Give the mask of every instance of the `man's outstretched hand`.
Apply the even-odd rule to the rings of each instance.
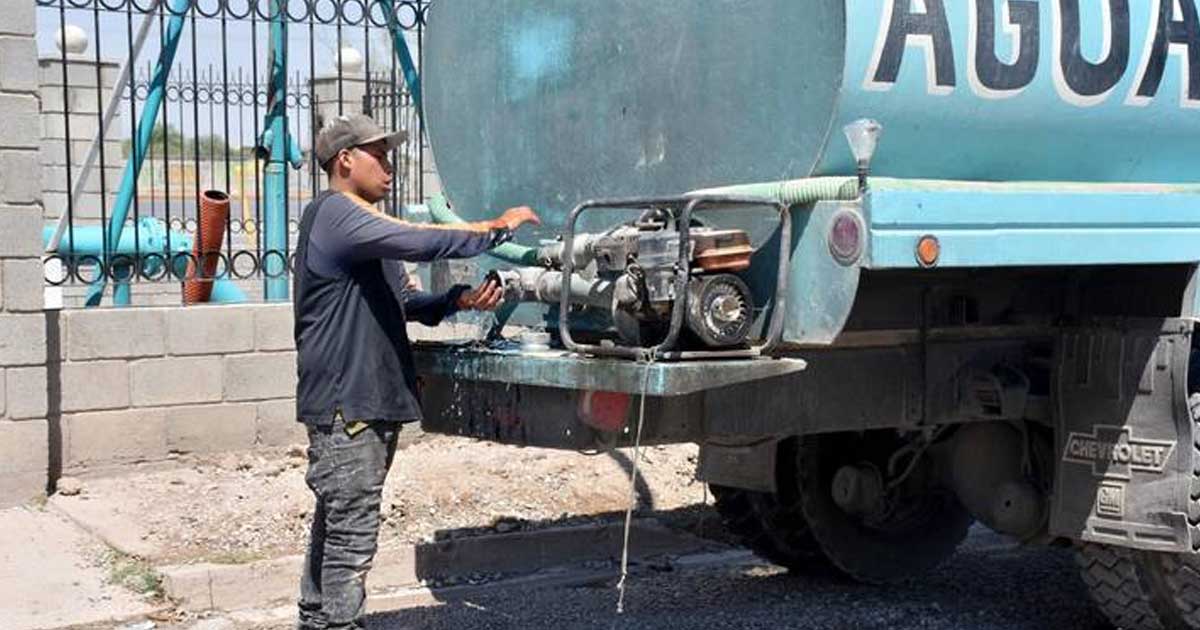
[[[498,218],[493,221],[494,227],[504,227],[511,231],[515,231],[521,226],[526,223],[531,223],[534,225],[540,225],[541,221],[535,212],[529,207],[523,206],[508,209]]]
[[[458,298],[457,305],[460,310],[472,310],[485,311],[494,310],[499,305],[503,298],[503,289],[499,283],[489,279],[476,288],[465,291]]]
[[[475,310],[484,311],[496,309],[503,299],[503,287],[495,279],[488,279],[478,287],[462,292],[457,301],[457,305],[460,310]],[[508,209],[498,218],[490,222],[493,228],[505,228],[511,233],[528,222],[534,225],[541,225],[541,220],[529,206],[521,206]]]

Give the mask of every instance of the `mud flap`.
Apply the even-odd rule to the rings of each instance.
[[[699,480],[728,487],[770,493],[777,492],[776,479],[777,456],[779,449],[779,440],[767,439],[748,444],[725,444],[709,441],[701,444],[696,476]]]
[[[1089,327],[1063,330],[1058,342],[1055,387],[1057,468],[1049,531],[1056,536],[1147,550],[1180,552],[1193,550],[1188,512],[1193,475],[1193,426],[1188,407],[1186,390],[1191,323],[1180,319],[1098,321]]]

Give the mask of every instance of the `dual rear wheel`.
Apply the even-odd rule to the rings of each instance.
[[[1200,555],[1141,551],[1113,546],[1085,543],[1077,551],[1077,561],[1084,581],[1095,604],[1115,626],[1127,630],[1200,630]],[[1193,528],[1200,526],[1200,452],[1193,452],[1194,464],[1189,521]],[[1193,393],[1188,400],[1193,424],[1193,435],[1200,436],[1200,393]],[[1193,449],[1200,449],[1200,445],[1193,444]]]
[[[917,453],[915,462],[905,462],[902,480],[880,472],[893,467],[892,456],[901,444],[887,431],[806,436],[781,448],[779,488],[775,494],[712,486],[716,507],[728,529],[761,557],[794,571],[809,572],[831,569],[860,581],[876,584],[901,582],[934,568],[952,555],[965,536],[972,520],[951,492],[940,487]]]
[[[779,491],[770,494],[712,485],[716,506],[728,530],[761,557],[794,571],[809,573],[831,569],[862,582],[878,584],[902,582],[926,572],[949,558],[966,536],[972,519],[950,490],[942,487],[918,455],[901,481],[889,476],[892,456],[898,446],[886,431],[809,436],[787,443],[780,451]],[[1200,554],[1174,554],[1143,551],[1084,542],[1076,549],[1077,564],[1093,601],[1114,626],[1125,630],[1200,630]],[[1193,527],[1200,527],[1200,448],[1197,444],[1192,494],[1193,508],[1189,518]],[[1188,399],[1196,434],[1200,437],[1200,392]]]

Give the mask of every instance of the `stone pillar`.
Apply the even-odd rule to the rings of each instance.
[[[67,210],[71,190],[78,186],[87,154],[101,122],[100,111],[108,106],[119,74],[119,64],[109,61],[97,62],[90,51],[86,30],[68,23],[65,37],[57,37],[58,52],[38,58],[38,91],[41,103],[41,184],[46,224],[53,225]],[[100,225],[102,214],[111,215],[126,163],[122,148],[129,140],[124,121],[128,116],[128,101],[120,101],[103,143],[103,169],[99,150],[88,175],[81,194],[76,197],[72,209],[73,224],[76,228]],[[45,288],[45,303],[48,308],[61,308],[65,302],[73,306],[82,306],[87,287],[81,283],[68,281],[64,284]],[[46,278],[62,278],[63,269],[59,259],[48,261]],[[68,49],[65,62],[62,53],[63,45]],[[101,189],[106,193],[102,202]]]
[[[366,111],[364,100],[368,84],[361,69],[361,58],[356,59],[347,53],[354,49],[344,49],[343,54],[358,62],[343,60],[343,75],[340,80],[336,75],[314,77],[310,82],[314,98],[312,111],[315,118],[315,126],[318,132],[330,120],[339,115],[339,104],[341,114],[346,115],[360,114]],[[383,90],[387,84],[374,79],[370,85],[373,94]],[[384,126],[390,122],[384,117],[376,115],[375,120]],[[323,186],[326,181],[325,174],[319,174],[319,180]],[[390,207],[385,211],[392,212]],[[379,105],[377,99],[374,104]]]
[[[315,98],[314,109],[318,129],[329,119],[338,115],[340,102],[342,114],[355,114],[364,112],[364,98],[367,88],[367,82],[362,74],[344,73],[341,82],[341,94],[339,100],[338,85],[338,78],[334,76],[317,77],[311,82]],[[390,102],[385,95],[391,88],[390,77],[373,79],[370,83],[372,95],[382,95],[370,98],[370,106],[378,110],[372,112],[377,121],[384,125],[392,125]],[[441,182],[438,178],[431,151],[426,143],[422,147],[424,158],[421,176],[424,180],[424,193],[426,200],[441,191]],[[405,174],[408,185],[412,185],[417,173],[411,172]],[[410,129],[410,143],[414,141],[412,134],[416,134],[416,129]]]
[[[339,100],[339,82],[337,76],[323,76],[312,79],[312,90],[315,98],[313,111],[316,118],[316,126],[318,130],[330,119],[339,115],[339,101],[341,105],[341,113],[348,115],[363,113],[363,98],[366,92],[366,81],[360,76],[343,76],[341,80],[341,94]]]
[[[442,184],[438,174],[433,154],[427,142],[422,144],[422,151],[424,155],[422,176],[424,180],[423,194],[426,201],[429,199],[442,192]]]
[[[42,163],[41,181],[46,218],[51,221],[66,212],[70,189],[77,185],[88,149],[100,125],[100,110],[109,103],[119,71],[118,63],[99,62],[99,88],[97,84],[97,62],[82,52],[69,55],[66,61],[67,75],[65,90],[63,72],[64,62],[60,56],[47,56],[38,60],[39,95],[41,99]],[[129,140],[123,120],[128,116],[128,101],[121,100],[103,144],[105,207],[110,211],[120,185],[126,161],[121,148]],[[98,224],[101,214],[101,163],[98,155],[86,181],[83,193],[75,202],[73,213],[76,227]],[[67,176],[68,145],[70,152],[70,183]]]
[[[40,234],[43,217],[39,151],[40,139],[35,2],[8,3],[0,27],[0,118],[5,123],[0,126],[0,385],[0,506],[19,504],[44,493],[48,485],[50,436],[47,385],[47,318],[43,311],[43,278]]]

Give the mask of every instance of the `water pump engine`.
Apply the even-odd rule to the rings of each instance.
[[[681,283],[687,293],[684,325],[695,343],[707,348],[732,348],[744,345],[753,329],[756,307],[751,288],[736,274],[750,268],[754,250],[747,232],[739,229],[718,229],[692,224],[687,231],[686,248],[681,248],[682,235],[673,212],[663,209],[648,209],[638,219],[599,233],[573,235],[569,253],[563,240],[539,249],[539,259],[545,266],[497,272],[508,300],[560,304],[564,287],[568,290],[569,305],[601,309],[610,316],[619,340],[628,346],[647,347],[660,343],[667,335]],[[564,282],[562,266],[568,255],[573,269],[569,283]],[[684,255],[688,265],[679,264]],[[680,274],[688,275],[682,284]]]

